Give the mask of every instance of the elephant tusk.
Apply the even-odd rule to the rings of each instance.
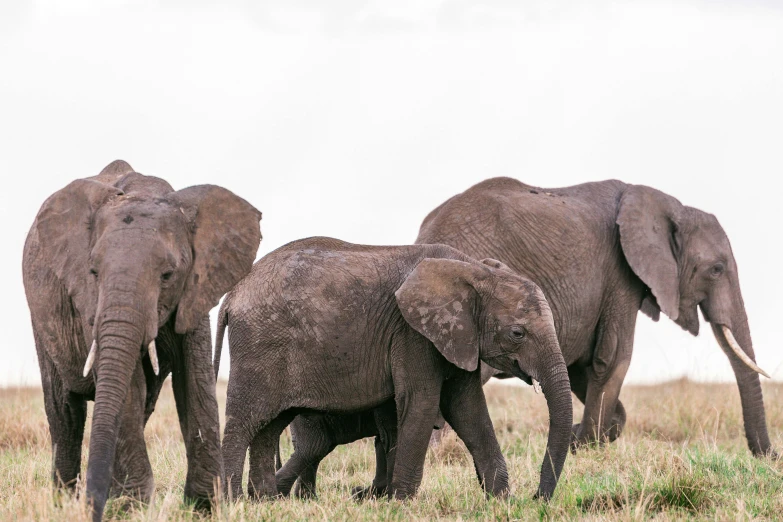
[[[768,378],[772,378],[768,374],[757,365],[746,353],[735,339],[729,327],[725,325],[720,325],[725,338],[729,346],[737,357],[746,365],[751,369],[760,374]]]
[[[93,340],[84,368],[83,373],[83,377],[87,377],[92,369],[97,351],[97,344],[96,340]]]
[[[540,384],[536,379],[532,379],[532,383],[534,391],[536,394],[540,394],[542,391],[542,389]]]
[[[159,365],[156,348],[155,340],[153,339],[150,343],[148,347],[148,352],[154,373],[156,376],[159,375]]]

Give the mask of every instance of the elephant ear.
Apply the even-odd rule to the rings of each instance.
[[[487,274],[489,270],[480,266],[456,260],[427,258],[421,261],[395,293],[396,300],[403,317],[410,326],[429,339],[446,359],[460,368],[469,371],[474,371],[478,367],[479,353],[479,336],[474,312],[477,307],[479,297],[474,287],[476,281]]]
[[[683,210],[681,203],[676,199],[650,187],[635,185],[629,187],[622,197],[616,222],[619,226],[621,246],[626,259],[635,274],[650,288],[652,295],[645,298],[641,308],[644,313],[657,320],[659,310],[676,321],[679,316],[679,274],[677,257],[682,243],[678,226]]]
[[[89,274],[92,237],[93,216],[98,209],[111,198],[124,193],[114,186],[90,179],[80,179],[74,181],[54,194],[44,202],[36,219],[36,227],[40,251],[39,258],[43,260],[63,284],[79,313],[88,315],[97,302],[97,286],[93,277]]]
[[[260,223],[261,213],[250,204],[226,189],[212,185],[202,185],[187,188],[173,193],[170,197],[181,209],[193,228],[193,265],[178,306],[175,326],[176,332],[181,334],[195,329],[202,317],[218,304],[220,298],[251,270],[261,239]]]

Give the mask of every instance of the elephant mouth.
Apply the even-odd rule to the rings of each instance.
[[[512,372],[515,377],[519,378],[529,385],[533,386],[532,385],[532,377],[522,369],[517,361]]]

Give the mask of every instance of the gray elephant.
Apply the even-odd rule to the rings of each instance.
[[[241,482],[246,452],[250,447],[249,493],[263,498],[278,495],[273,459],[280,434],[298,413],[356,413],[376,407],[393,398],[397,409],[396,451],[386,456],[391,474],[389,493],[399,499],[414,495],[421,481],[427,445],[439,409],[472,454],[479,482],[490,495],[505,495],[509,489],[506,467],[489,418],[478,369],[480,360],[521,378],[540,380],[550,411],[550,432],[537,495],[550,498],[567,455],[572,421],[572,402],[565,364],[560,351],[547,302],[536,285],[510,271],[492,268],[443,245],[380,247],[355,245],[328,238],[311,238],[290,243],[259,260],[251,272],[226,297],[219,313],[215,358],[219,358],[224,330],[228,325],[231,362],[223,450],[229,488],[236,499],[242,492]]]
[[[146,501],[152,495],[153,479],[143,434],[145,424],[153,410],[164,379],[170,373],[188,461],[185,497],[207,506],[224,474],[220,448],[218,411],[211,362],[211,337],[208,312],[225,292],[250,271],[261,237],[259,225],[261,214],[254,207],[227,190],[209,184],[175,191],[162,179],[136,173],[126,162],[116,160],[94,177],[74,181],[48,198],[41,208],[28,235],[24,250],[23,275],[43,384],[45,405],[53,447],[53,479],[57,485],[73,488],[79,474],[87,400],[95,400],[85,488],[95,521],[101,519],[107,495],[130,495]]]
[[[540,189],[506,177],[486,180],[444,202],[424,219],[416,243],[446,243],[474,257],[495,257],[541,286],[551,306],[557,334],[568,369],[572,391],[586,405],[581,423],[574,428],[575,445],[597,440],[613,440],[620,435],[626,420],[625,410],[618,398],[631,358],[636,320],[639,309],[657,321],[661,311],[694,336],[699,332],[698,307],[732,365],[740,392],[747,442],[754,456],[775,455],[768,435],[759,374],[767,375],[755,364],[753,346],[739,283],[738,271],[727,236],[714,215],[681,204],[678,200],[655,189],[613,180],[556,189]]]

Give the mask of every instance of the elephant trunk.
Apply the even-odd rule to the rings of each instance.
[[[115,454],[122,417],[133,374],[139,361],[141,348],[146,339],[146,317],[129,305],[129,299],[121,299],[119,306],[116,299],[112,299],[110,304],[99,309],[99,322],[96,330],[97,354],[95,402],[90,442],[86,489],[88,502],[92,504],[93,520],[97,521],[101,520],[112,479]]]
[[[568,454],[573,420],[573,406],[567,368],[558,344],[554,341],[555,349],[540,370],[538,375],[545,398],[547,402],[549,414],[549,431],[546,451],[540,474],[540,482],[536,497],[546,500],[550,499],[555,489],[567,455]]]
[[[735,338],[738,345],[751,360],[755,361],[755,357],[747,317],[741,302],[729,319],[731,324],[724,324],[720,322],[711,323],[712,330],[719,344],[728,357],[734,371],[740,394],[745,431],[750,451],[756,456],[760,456],[774,453],[769,437],[767,429],[765,412],[759,374],[745,363],[731,348],[731,335]],[[731,333],[726,333],[725,326]]]

